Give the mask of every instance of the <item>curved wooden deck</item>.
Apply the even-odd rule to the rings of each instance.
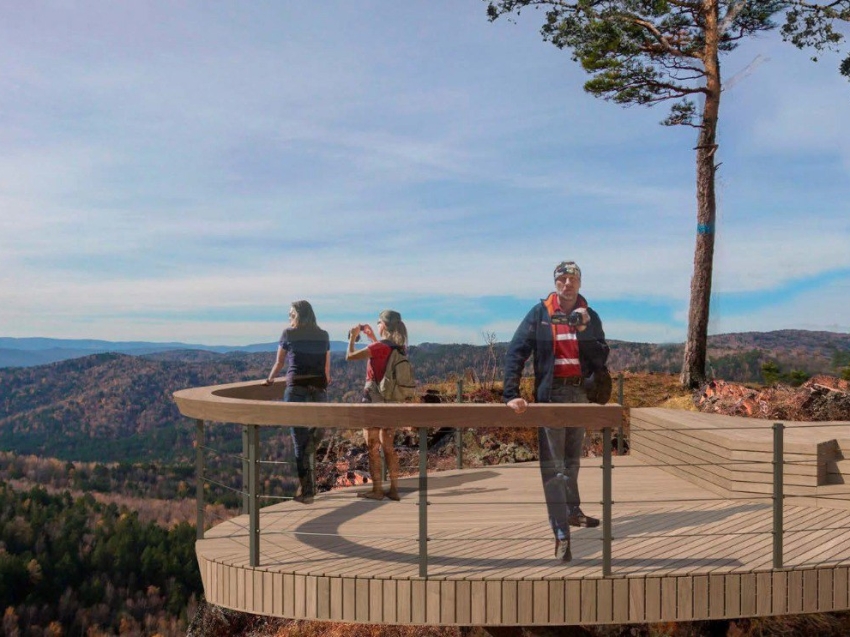
[[[850,563],[850,512],[787,504],[785,508],[785,569],[772,571],[772,508],[769,500],[727,500],[668,473],[624,457],[615,462],[612,577],[601,577],[600,529],[573,530],[573,562],[556,562],[536,465],[530,463],[432,474],[429,480],[429,577],[417,577],[418,554],[415,479],[404,481],[402,502],[370,502],[355,497],[353,488],[318,497],[314,505],[280,504],[261,509],[261,567],[249,568],[246,515],[212,528],[196,548],[208,602],[252,613],[297,618],[361,622],[460,625],[549,625],[672,621],[813,612],[848,609],[848,567]],[[599,515],[600,473],[598,461],[584,464],[580,478],[585,512]]]
[[[429,474],[427,481],[427,576],[423,576],[419,478],[402,480],[402,502],[362,500],[350,488],[322,495],[309,507],[291,501],[263,508],[213,527],[195,544],[206,596],[211,603],[246,612],[294,618],[376,623],[467,625],[549,625],[652,622],[727,618],[850,609],[850,511],[820,508],[816,499],[788,497],[784,507],[783,569],[774,569],[774,509],[771,497],[757,492],[731,498],[628,456],[614,460],[610,575],[604,577],[602,528],[573,530],[573,561],[567,564],[555,561],[537,464],[508,465]],[[367,422],[384,426],[527,426],[545,424],[609,427],[619,424],[620,406],[534,406],[523,418],[498,405],[301,405],[272,402],[282,388],[245,383],[180,391],[175,396],[182,414],[200,420],[261,424],[315,424],[357,428]],[[586,513],[601,516],[604,490],[602,462],[593,459],[584,464],[579,480]],[[259,559],[249,557],[250,524],[258,525],[253,544]]]

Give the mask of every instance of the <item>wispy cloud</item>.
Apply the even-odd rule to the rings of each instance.
[[[601,309],[611,338],[668,341],[683,338],[696,226],[692,130],[658,127],[664,109],[626,109],[591,98],[580,89],[585,77],[567,54],[541,41],[533,19],[488,24],[480,1],[462,2],[277,4],[181,3],[47,5],[36,1],[9,14],[0,27],[0,144],[0,334],[250,343],[275,339],[289,301],[308,297],[335,333],[385,307],[397,307],[408,319],[414,341],[480,341],[485,330],[507,339],[528,307],[551,289],[551,267],[564,258],[576,258],[585,270],[584,293]],[[768,59],[724,96],[721,126],[718,227],[712,329],[737,330],[759,318],[767,328],[843,325],[838,308],[850,301],[841,273],[850,268],[850,229],[846,217],[849,128],[843,123],[850,86],[824,63],[815,67],[792,48],[765,37],[737,51],[726,68],[742,68],[758,53]]]

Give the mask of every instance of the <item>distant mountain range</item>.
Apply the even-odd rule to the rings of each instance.
[[[0,367],[29,367],[101,353],[118,353],[136,356],[166,352],[188,350],[219,353],[239,352],[252,353],[276,351],[277,343],[263,343],[244,346],[215,346],[174,342],[161,343],[138,341],[114,341],[86,339],[20,338],[0,337]],[[331,345],[332,351],[344,351],[347,343],[335,340]]]
[[[0,369],[0,450],[71,460],[114,461],[190,461],[192,426],[178,413],[171,394],[178,389],[265,378],[274,361],[274,344],[251,346],[221,353],[212,347],[180,349],[181,343],[111,343],[103,341],[73,341],[75,347],[113,350],[42,365]],[[825,373],[836,375],[850,366],[850,334],[788,330],[776,332],[720,335],[709,338],[709,360],[713,377],[740,382],[762,382],[762,364],[772,363],[784,372]],[[432,387],[444,392],[458,380],[500,383],[507,344],[499,343],[489,346],[426,343],[411,347],[410,356],[421,392]],[[681,368],[683,344],[664,345],[612,341],[609,362],[612,372],[677,373]],[[343,353],[334,351],[331,369],[332,382],[328,397],[331,402],[359,402],[365,375],[365,361],[346,362]],[[53,339],[17,339],[18,351],[37,353],[73,349],[56,347]],[[20,349],[21,342],[34,348],[40,345],[45,349]],[[122,347],[136,354],[114,353]]]
[[[726,369],[729,356],[737,360],[747,354],[751,368],[748,372],[733,373],[737,380],[752,380],[758,377],[761,363],[771,359],[783,366],[814,372],[829,373],[850,364],[850,334],[822,331],[781,330],[768,332],[750,332],[715,335],[708,337],[709,361],[715,371]],[[217,358],[216,354],[243,353],[275,353],[277,346],[275,342],[239,346],[190,344],[179,342],[112,341],[84,339],[22,338],[0,337],[0,368],[37,366],[102,353],[116,353],[137,356],[157,355],[158,360],[203,361]],[[609,341],[612,348],[611,365],[614,369],[676,373],[680,370],[684,344],[662,344],[616,341]],[[480,348],[485,346],[424,343],[418,346],[423,352],[452,347],[456,351]],[[348,343],[344,341],[331,341],[331,352],[344,352]],[[503,353],[506,343],[498,343],[496,348]],[[720,377],[729,377],[728,373],[719,373]]]

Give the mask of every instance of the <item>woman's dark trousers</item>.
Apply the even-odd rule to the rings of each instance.
[[[313,497],[316,493],[315,470],[315,463],[316,449],[324,434],[323,429],[314,427],[299,427],[295,426],[290,428],[293,442],[296,468],[300,486],[300,495]],[[326,390],[318,387],[302,386],[287,386],[283,398],[284,402],[326,402]]]

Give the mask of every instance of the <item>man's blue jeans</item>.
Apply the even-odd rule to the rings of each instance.
[[[314,427],[295,427],[291,428],[297,474],[301,487],[301,494],[307,496],[314,496],[316,492],[315,481],[315,456],[317,447],[323,436],[323,429]],[[326,402],[326,390],[318,387],[308,386],[286,386],[283,398],[283,402]]]
[[[538,431],[540,469],[550,525],[556,537],[560,540],[567,540],[570,536],[568,520],[570,514],[581,505],[577,481],[585,433],[585,427],[547,428],[542,426]],[[556,385],[552,389],[550,402],[555,403],[588,403],[585,391],[582,386]]]

